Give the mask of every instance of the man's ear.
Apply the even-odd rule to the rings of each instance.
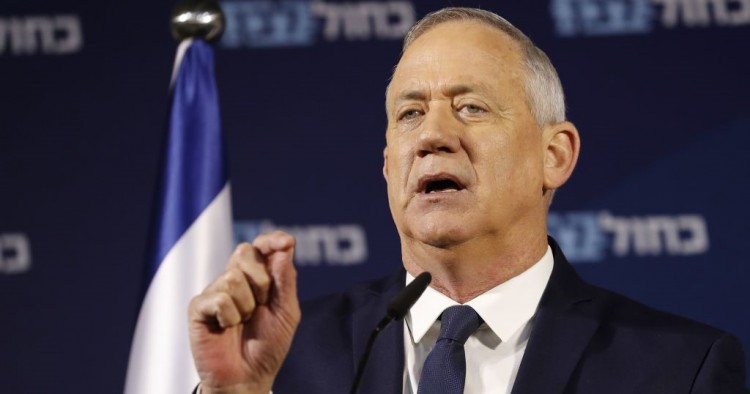
[[[576,165],[580,150],[580,137],[576,128],[571,122],[565,121],[547,125],[543,128],[544,153],[544,181],[543,186],[545,191],[557,189],[565,183],[571,175]]]
[[[387,183],[388,179],[388,167],[387,162],[388,164],[387,145],[383,150],[383,175]]]

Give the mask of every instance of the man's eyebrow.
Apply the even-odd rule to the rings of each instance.
[[[473,83],[469,84],[465,84],[455,85],[448,86],[444,88],[444,92],[447,96],[452,97],[468,93],[485,93],[490,91],[490,87],[485,84],[481,83]]]
[[[395,101],[396,103],[404,101],[421,101],[425,100],[427,96],[423,91],[417,90],[408,90],[401,93],[396,97]]]
[[[487,84],[481,83],[471,83],[469,84],[460,84],[447,86],[443,88],[443,94],[452,97],[469,93],[488,93],[491,89]],[[394,105],[405,101],[422,101],[427,100],[427,95],[423,90],[413,89],[402,91],[394,100]]]

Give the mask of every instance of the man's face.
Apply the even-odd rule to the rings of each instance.
[[[522,59],[518,44],[498,30],[474,22],[447,22],[433,28],[413,42],[404,54],[395,71],[386,100],[388,123],[384,170],[388,186],[389,204],[403,243],[413,241],[443,248],[478,239],[499,240],[511,232],[517,235],[531,231],[539,231],[544,224],[546,205],[542,195],[544,174],[542,134],[525,101]]]

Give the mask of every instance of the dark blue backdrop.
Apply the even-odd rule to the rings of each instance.
[[[167,104],[167,90],[176,44],[169,35],[170,2],[128,3],[34,0],[5,0],[0,7],[0,359],[0,376],[7,393],[50,393],[72,387],[92,392],[121,392],[140,291],[139,285]],[[733,0],[535,0],[480,3],[510,19],[545,49],[558,68],[567,94],[570,117],[584,138],[582,156],[572,181],[557,194],[549,227],[585,278],[657,307],[692,317],[736,333],[750,349],[749,268],[745,244],[750,235],[746,210],[750,175],[745,152],[750,143],[750,52],[750,3]],[[284,228],[299,237],[300,295],[307,299],[389,271],[401,263],[397,238],[390,217],[381,172],[384,125],[383,91],[400,51],[400,38],[411,23],[429,11],[447,5],[479,5],[469,1],[316,1],[233,0],[223,2],[229,25],[223,41],[216,44],[216,68],[229,154],[238,240],[267,229]]]

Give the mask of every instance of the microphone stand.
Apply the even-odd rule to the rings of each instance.
[[[357,390],[374,343],[380,332],[388,326],[392,321],[403,318],[409,310],[419,298],[426,289],[431,280],[431,276],[427,271],[419,275],[390,301],[386,315],[376,326],[369,337],[367,344],[359,362],[354,379],[350,388],[349,394],[356,394]]]

